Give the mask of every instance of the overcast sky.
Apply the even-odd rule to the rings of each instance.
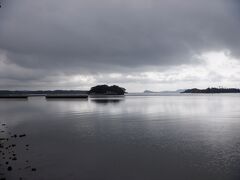
[[[189,88],[205,88],[211,86],[240,87],[240,3],[236,0],[67,0],[41,0],[37,1],[31,0],[0,0],[2,4],[0,11],[0,89],[88,89],[92,86],[99,84],[115,84],[125,87],[129,92],[142,91],[147,89],[156,91]]]

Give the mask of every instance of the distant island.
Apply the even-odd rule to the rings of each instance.
[[[29,95],[29,94],[34,95],[44,95],[49,94],[53,95],[56,94],[88,94],[88,91],[74,90],[34,90],[36,91],[32,90],[18,90],[14,91],[8,90],[0,90],[0,95]]]
[[[159,92],[148,90],[146,90],[142,93],[181,93],[185,91],[185,89],[179,89],[175,91],[159,91]]]
[[[25,99],[29,97],[30,96],[44,96],[47,98],[87,98],[88,96],[88,91],[72,90],[52,90],[54,91],[48,90],[38,90],[34,91],[30,90],[19,90],[15,91],[5,90],[0,90],[0,98],[25,98]]]
[[[213,93],[240,93],[240,89],[232,88],[215,88],[199,89],[196,88],[192,89],[188,89],[181,93],[210,93],[208,94]]]
[[[126,89],[115,85],[112,86],[104,85],[93,86],[89,91],[77,90],[35,90],[37,91],[31,90],[18,90],[14,91],[8,90],[0,90],[0,98],[27,98],[30,96],[44,96],[47,98],[88,98],[88,95],[123,95],[126,93]]]
[[[111,86],[105,85],[97,85],[99,86],[95,86],[90,89],[89,94],[92,95],[124,95],[126,93],[126,89],[115,85]]]

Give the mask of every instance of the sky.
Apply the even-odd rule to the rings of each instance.
[[[126,88],[128,92],[140,92],[146,90],[160,91],[192,88],[223,87],[231,87],[240,88],[240,1],[236,0],[117,0],[43,0],[39,1],[27,0],[0,0],[2,6],[0,10],[0,89],[22,90],[71,89],[87,90],[91,87],[100,84],[118,85]]]

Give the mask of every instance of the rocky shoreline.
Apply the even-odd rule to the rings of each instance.
[[[16,134],[12,132],[10,132],[6,123],[4,122],[0,122],[0,160],[1,158],[0,167],[0,180],[6,180],[8,176],[11,176],[11,173],[17,171],[19,172],[19,180],[21,180],[25,179],[24,174],[26,171],[35,172],[37,171],[37,169],[31,165],[31,164],[28,159],[19,159],[18,157],[22,156],[22,154],[20,153],[28,153],[29,149],[30,151],[30,146],[24,139],[27,135],[24,133],[20,134]],[[20,146],[25,149],[25,152],[18,153],[17,151],[17,146]],[[22,167],[17,167],[16,163],[17,161],[21,161]]]

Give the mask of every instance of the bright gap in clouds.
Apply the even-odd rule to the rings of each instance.
[[[227,87],[240,87],[240,82],[239,84],[240,76],[240,61],[232,57],[229,51],[222,51],[218,52],[207,52],[197,55],[193,57],[198,63],[187,65],[182,65],[178,66],[170,67],[165,70],[140,72],[134,72],[126,74],[122,73],[116,73],[95,75],[90,78],[89,76],[79,78],[80,82],[74,81],[77,83],[83,83],[83,79],[88,79],[87,83],[91,83],[88,85],[101,84],[105,83],[108,84],[118,84],[123,86],[127,88],[129,92],[143,91],[147,89],[154,90],[152,91],[172,90],[197,87],[198,88],[216,87],[220,86]],[[78,77],[82,77],[79,74]]]
[[[152,72],[150,71],[138,73],[132,73],[127,75],[121,74],[114,76],[110,76],[109,84],[115,81],[121,83],[126,86],[129,91],[142,91],[148,89],[155,91],[172,90],[197,87],[198,88],[217,87],[221,86],[226,87],[240,87],[240,61],[232,57],[229,51],[221,51],[219,52],[207,52],[197,55],[193,58],[199,62],[195,64],[185,65],[170,67],[166,70],[162,71],[156,71]],[[101,77],[99,80],[96,76],[96,81],[100,81],[104,82]]]

